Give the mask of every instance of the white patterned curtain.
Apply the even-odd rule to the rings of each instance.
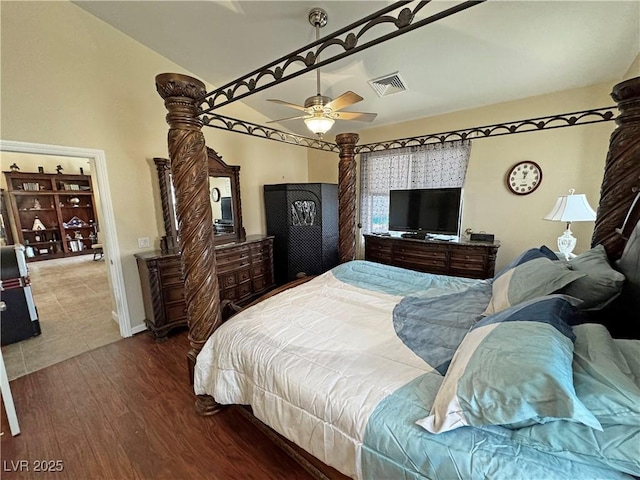
[[[361,154],[360,221],[362,228],[361,233],[382,232],[388,231],[389,191],[399,189],[452,188],[463,186],[470,154],[471,142],[467,140],[422,146],[365,153]]]

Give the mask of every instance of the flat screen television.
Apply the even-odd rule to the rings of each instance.
[[[416,233],[451,235],[459,235],[461,203],[461,188],[438,188],[430,189],[390,190],[389,217],[389,230]]]

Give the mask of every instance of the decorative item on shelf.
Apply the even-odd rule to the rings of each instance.
[[[84,246],[82,241],[78,240],[73,240],[69,241],[69,248],[70,246],[72,252],[78,252],[83,250]]]
[[[72,238],[70,234],[66,234],[65,237],[66,240],[72,240]]]
[[[39,254],[48,254],[49,252],[48,248],[42,248],[38,249]]]
[[[36,242],[40,242],[41,240],[41,236],[38,234],[36,234],[35,237],[34,236]]]
[[[71,219],[66,222],[63,222],[63,228],[78,228],[87,227],[88,225],[86,222],[74,215]]]
[[[11,172],[18,172],[20,170],[19,166],[15,163],[14,163],[9,167]]]
[[[42,208],[38,198],[35,198],[33,204],[32,210],[41,210]]]
[[[76,231],[74,235],[75,240],[76,239],[80,239],[80,240],[84,238],[81,232],[77,231]]]
[[[35,252],[33,248],[34,247],[28,246],[25,249],[25,251],[26,257],[30,258],[34,258],[35,256]]]
[[[42,174],[46,173],[44,171],[44,167],[42,166],[38,166],[38,173]]]
[[[78,207],[80,202],[80,199],[77,197],[70,197],[69,199],[69,203],[74,207]]]
[[[33,223],[32,230],[36,231],[37,230],[46,230],[46,228],[40,219],[36,216]]]
[[[63,168],[60,164],[56,166],[56,170],[57,174],[61,174],[64,169]]]
[[[558,197],[556,203],[550,213],[544,217],[545,220],[566,222],[566,229],[562,235],[558,237],[557,245],[560,253],[564,255],[567,260],[574,257],[573,251],[577,241],[570,229],[570,223],[580,221],[594,221],[596,218],[596,213],[589,204],[584,194],[578,194],[574,195],[575,189],[570,189],[568,195]]]
[[[39,191],[41,190],[40,185],[39,183],[35,182],[24,182],[22,185],[23,190],[28,191]]]

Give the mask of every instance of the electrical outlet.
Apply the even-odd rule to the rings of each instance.
[[[141,248],[149,248],[150,246],[150,242],[149,237],[141,237],[143,238],[138,238],[138,247]]]

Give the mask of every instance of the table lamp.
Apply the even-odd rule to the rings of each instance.
[[[570,229],[570,223],[580,221],[594,221],[596,217],[596,213],[589,204],[584,194],[578,194],[574,195],[575,189],[570,189],[568,195],[558,197],[556,203],[550,213],[544,217],[545,220],[566,222],[567,226],[563,234],[558,237],[557,245],[560,253],[564,255],[567,260],[576,256],[572,253],[576,244],[576,239],[573,235]]]

